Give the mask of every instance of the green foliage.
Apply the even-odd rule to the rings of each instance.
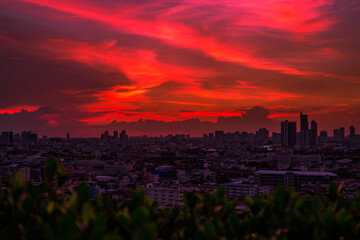
[[[36,186],[30,183],[24,183],[21,174],[17,173],[14,179],[9,182],[5,188],[0,190],[0,239],[360,239],[360,203],[359,199],[351,200],[345,200],[339,193],[339,188],[334,184],[329,187],[329,196],[325,197],[318,196],[312,197],[299,195],[292,190],[279,188],[270,196],[260,196],[245,199],[249,209],[241,219],[235,213],[236,202],[226,200],[224,186],[217,190],[212,194],[206,193],[202,196],[197,193],[188,193],[184,195],[184,207],[175,206],[171,208],[159,209],[158,204],[146,196],[144,188],[132,192],[132,199],[128,201],[118,202],[102,195],[92,201],[86,183],[80,184],[75,191],[71,192],[70,197],[65,200],[60,191],[68,176],[66,169],[60,165],[57,159],[50,158],[46,165],[44,183]]]

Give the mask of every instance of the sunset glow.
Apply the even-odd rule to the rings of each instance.
[[[62,112],[55,115],[41,115],[40,119],[52,126],[104,125],[113,122],[130,122],[147,119],[169,122],[196,118],[202,121],[216,122],[219,116],[227,117],[242,116],[254,106],[260,106],[269,111],[267,118],[278,119],[296,117],[300,110],[316,116],[318,121],[326,128],[332,127],[335,122],[343,121],[360,127],[359,93],[360,89],[360,37],[359,33],[360,9],[356,1],[318,0],[287,1],[283,0],[257,0],[251,1],[227,0],[131,1],[9,0],[2,0],[0,4],[0,71],[1,75],[0,114],[18,114],[22,109],[33,111],[43,106],[50,106]]]

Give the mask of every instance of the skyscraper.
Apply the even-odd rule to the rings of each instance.
[[[340,138],[340,130],[338,129],[334,129],[333,131],[333,135],[334,139],[338,141]]]
[[[345,137],[345,129],[346,128],[342,127],[340,129],[340,138],[342,141]]]
[[[37,134],[35,133],[30,132],[32,131],[23,131],[21,134],[21,140],[23,144],[32,143],[36,143],[37,141]]]
[[[120,140],[127,140],[128,139],[128,135],[126,134],[126,130],[122,130],[120,134]]]
[[[113,133],[113,137],[117,140],[119,135],[118,132],[119,131],[114,131]]]
[[[304,115],[301,111],[300,116],[300,133],[301,139],[300,139],[302,147],[303,146],[308,146],[310,141],[309,140],[309,136],[310,138],[309,130],[308,115]]]
[[[0,138],[0,143],[5,144],[12,144],[13,142],[13,132],[2,132]]]
[[[288,120],[284,121],[286,122],[281,122],[281,145],[283,146],[290,147],[295,146],[296,142],[296,122],[288,122]]]
[[[216,131],[215,132],[215,139],[217,142],[221,142],[223,139],[224,135],[224,131],[218,130]]]
[[[355,130],[354,126],[350,126],[350,138],[354,138],[355,136]]]
[[[310,137],[310,145],[312,146],[316,146],[317,142],[317,135],[318,137],[317,128],[317,124],[314,120],[312,121],[311,122]]]
[[[262,141],[267,142],[269,138],[269,131],[265,128],[260,128],[256,133],[258,139]]]
[[[109,133],[110,132],[106,131],[102,134],[101,135],[101,140],[105,142],[108,142],[109,140]]]

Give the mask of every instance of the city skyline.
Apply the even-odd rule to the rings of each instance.
[[[89,238],[154,239],[360,239],[359,221],[360,173],[360,0],[69,0],[0,0],[0,226],[0,239],[85,239]]]
[[[198,119],[205,124],[228,121],[228,131],[234,131],[233,124],[237,124],[240,131],[255,131],[252,127],[244,123],[245,114],[256,106],[262,121],[269,124],[268,128],[279,131],[279,122],[297,119],[298,112],[305,112],[313,117],[322,130],[331,131],[335,128],[353,126],[360,130],[360,101],[358,92],[360,88],[360,56],[358,24],[360,20],[360,6],[358,2],[349,0],[343,1],[287,1],[283,0],[265,1],[190,1],[186,0],[174,1],[74,1],[26,0],[0,1],[0,127],[0,131],[16,128],[15,123],[24,130],[42,131],[57,135],[72,131],[74,135],[86,136],[88,131],[116,122],[137,122],[141,119],[177,124],[190,119]]]
[[[195,137],[210,137],[210,135],[219,132],[232,134],[241,133],[245,133],[254,134],[261,139],[266,135],[265,139],[269,139],[270,132],[272,132],[272,138],[274,141],[274,134],[281,134],[281,145],[294,147],[298,143],[303,147],[312,146],[316,146],[319,140],[318,138],[331,136],[335,139],[339,140],[343,140],[347,137],[353,138],[358,135],[356,133],[356,129],[353,124],[348,127],[349,132],[345,130],[345,127],[335,128],[331,131],[321,130],[318,129],[318,123],[312,119],[310,125],[308,115],[300,111],[299,120],[291,121],[287,120],[280,122],[280,131],[273,131],[261,125],[257,125],[256,120],[254,123],[254,131],[239,130],[233,131],[225,131],[217,124],[220,122],[208,122],[206,128],[196,132]],[[147,130],[150,134],[148,136],[153,137],[179,135],[183,135],[187,137],[193,136],[191,128],[185,125],[178,128],[178,131],[172,131],[166,130],[161,132],[157,132],[157,128],[164,128],[164,124],[173,124],[164,122],[151,120],[140,120],[135,123],[122,123],[125,124],[134,124],[143,124],[142,129],[140,129],[141,135],[136,131],[131,134],[132,137],[146,136],[149,134],[144,134]],[[104,133],[101,133],[100,138],[105,139],[112,138],[121,140],[125,136],[128,138],[126,126],[117,126],[118,123],[114,122],[108,126]],[[38,131],[18,130],[20,131],[14,133],[8,129],[1,132],[1,137],[9,139],[9,134],[11,134],[11,139],[13,139],[13,135],[18,135],[18,138],[24,139],[24,134],[36,135],[35,141],[32,136],[32,141],[36,142]],[[191,119],[183,122],[191,124],[193,128],[197,128],[196,124],[203,124],[197,119]],[[56,136],[43,133],[42,136],[46,137],[65,138],[64,136]],[[96,136],[82,136],[75,135],[75,138],[91,137],[90,138],[98,137],[98,132]],[[66,135],[66,139],[70,139],[71,134],[67,131]],[[98,126],[97,131],[102,131],[104,126]],[[155,124],[156,128],[152,129],[150,124]],[[109,133],[108,129],[113,132],[113,136]],[[229,126],[227,125],[225,119],[225,126]]]

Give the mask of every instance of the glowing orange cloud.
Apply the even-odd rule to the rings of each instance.
[[[187,118],[192,118],[201,116],[206,117],[212,117],[225,116],[229,117],[234,116],[241,116],[247,112],[245,111],[197,111],[195,112],[183,112],[179,113],[182,117]]]
[[[11,114],[21,112],[23,110],[30,111],[34,111],[38,109],[40,107],[36,106],[10,106],[12,107],[8,107],[0,109],[0,114],[4,114],[6,113]]]
[[[331,31],[339,22],[339,17],[328,9],[335,7],[332,0],[249,0],[184,0],[171,2],[159,0],[149,1],[108,1],[112,5],[100,2],[81,0],[19,0],[14,1],[2,1],[0,5],[10,8],[8,22],[4,23],[5,28],[11,28],[18,20],[25,31],[8,31],[0,34],[0,49],[11,52],[5,59],[16,60],[20,55],[30,62],[51,60],[53,64],[66,62],[69,68],[79,66],[92,70],[100,76],[116,76],[113,81],[104,80],[104,84],[96,84],[90,91],[83,85],[59,84],[60,96],[83,97],[84,101],[74,107],[83,113],[81,121],[91,125],[104,124],[114,120],[123,121],[135,121],[140,118],[168,121],[197,118],[215,121],[217,116],[241,116],[242,111],[234,111],[256,105],[266,107],[271,113],[268,118],[296,117],[295,112],[316,102],[322,109],[307,112],[315,114],[347,109],[348,105],[334,105],[340,101],[346,104],[355,97],[337,96],[337,86],[341,86],[344,79],[355,82],[359,80],[356,71],[339,61],[347,58],[344,48],[332,43],[339,41],[326,35],[335,35]],[[41,116],[52,125],[62,124],[62,119],[53,116]],[[19,112],[21,107],[0,109],[0,113]],[[343,89],[355,89],[354,85],[348,85]],[[317,88],[322,91],[321,95],[312,90]],[[39,20],[50,21],[42,25]],[[38,29],[40,25],[50,31]],[[331,63],[328,69],[326,63]]]
[[[180,99],[185,96],[192,98],[186,101],[182,100],[156,100],[157,103],[165,103],[179,105],[194,105],[206,107],[215,107],[217,104],[208,103],[206,99],[219,100],[241,100],[252,99],[264,101],[275,101],[283,99],[292,99],[300,97],[296,94],[278,92],[251,85],[243,81],[238,81],[237,85],[230,89],[208,90],[202,89],[200,84],[196,82],[199,77],[204,78],[217,75],[218,73],[208,69],[176,66],[158,61],[154,52],[138,49],[126,49],[121,47],[117,47],[115,41],[107,41],[98,43],[94,42],[81,42],[65,39],[38,39],[38,47],[42,49],[46,49],[49,58],[82,62],[99,69],[107,71],[114,69],[125,73],[130,79],[134,80],[134,85],[125,86],[121,85],[116,86],[109,90],[94,94],[100,101],[95,105],[93,104],[87,107],[89,111],[100,111],[135,108],[131,104],[135,102],[142,103],[150,103],[155,101],[150,99],[146,95],[150,88],[161,84],[171,79],[180,83],[184,86],[180,89],[172,90],[171,95],[175,98]],[[205,102],[194,102],[193,99],[199,99],[199,96]],[[73,90],[68,90],[68,94],[77,94]],[[11,39],[8,39],[9,42],[15,42]]]
[[[116,28],[124,32],[160,39],[170,44],[185,48],[201,50],[205,54],[211,56],[220,61],[225,61],[237,63],[251,68],[277,71],[288,74],[300,75],[315,74],[312,72],[308,72],[270,61],[254,55],[253,51],[248,48],[240,46],[242,44],[231,45],[225,42],[221,42],[216,37],[203,34],[181,23],[161,20],[144,21],[130,17],[127,11],[121,12],[118,8],[116,13],[103,9],[92,6],[83,2],[66,1],[28,0],[21,0],[23,1],[51,8],[85,18],[95,20]],[[280,10],[280,16],[284,15],[283,10]],[[260,21],[263,23],[267,21],[267,18]],[[283,20],[273,22],[283,23]],[[319,30],[316,28],[311,31]]]

